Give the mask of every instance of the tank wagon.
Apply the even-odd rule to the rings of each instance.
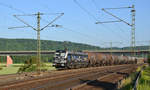
[[[138,57],[137,60],[137,64],[139,64],[148,63],[146,61],[148,60],[146,58]]]
[[[59,69],[59,68],[68,69],[78,68],[89,67],[107,66],[113,65],[128,64],[136,64],[137,62],[137,58],[133,57],[123,56],[118,56],[107,54],[98,53],[94,52],[72,52],[64,50],[57,50],[55,53],[53,64],[53,66]]]
[[[137,59],[134,57],[123,56],[119,56],[107,54],[98,53],[94,52],[86,52],[88,53],[88,57],[89,65],[94,66],[104,66],[113,65],[128,64],[136,64],[137,63]]]

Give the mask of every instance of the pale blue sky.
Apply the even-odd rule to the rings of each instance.
[[[76,4],[75,4],[73,0],[0,0],[1,17],[0,18],[0,38],[32,38],[36,39],[36,32],[29,28],[19,29],[10,30],[8,27],[15,26],[23,26],[24,24],[15,19],[12,15],[17,14],[22,14],[24,13],[29,14],[36,13],[39,11],[43,13],[64,13],[64,15],[53,24],[59,24],[68,29],[60,28],[48,28],[41,32],[41,39],[47,40],[68,41],[83,43],[100,46],[105,46],[101,44],[104,42],[111,42],[109,41],[118,42],[123,41],[126,45],[130,45],[131,35],[130,37],[131,31],[130,27],[123,23],[117,23],[101,25],[101,24],[96,25],[95,22],[96,22],[94,18],[89,15],[84,11]],[[150,22],[149,24],[150,18],[149,19],[150,13],[150,0],[77,0],[80,4],[100,21],[115,20],[115,19],[101,11],[101,8],[122,7],[130,6],[135,3],[136,13],[136,40],[139,41],[145,40],[149,40],[150,36],[149,37],[150,31]],[[125,9],[121,10],[117,10],[109,11],[120,17],[124,19],[128,22],[131,22],[131,14],[129,9]],[[36,24],[36,17],[20,17],[23,19],[27,22],[35,26]],[[42,17],[43,19],[42,21],[41,19],[42,26],[46,24],[47,23],[43,20],[49,21],[51,21],[55,16],[46,16]],[[114,46],[120,45],[116,43]],[[107,46],[109,45],[105,43],[106,47]]]

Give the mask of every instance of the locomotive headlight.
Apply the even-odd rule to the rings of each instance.
[[[61,66],[64,66],[64,64],[61,64]]]

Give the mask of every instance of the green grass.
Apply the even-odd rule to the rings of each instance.
[[[119,90],[132,90],[133,86],[132,85],[134,79],[135,79],[137,72],[132,73],[129,77],[128,77],[122,81],[122,88]]]
[[[138,90],[150,90],[150,67],[147,67],[146,69],[142,71],[140,79],[139,78]]]
[[[19,68],[23,65],[25,64],[12,64],[11,66],[7,67],[6,68],[6,64],[0,64],[0,68],[2,68],[2,70],[0,70],[0,75],[9,74],[14,74],[18,72]],[[44,68],[48,70],[56,70],[56,68],[54,67],[52,67],[52,63],[45,63],[44,62],[45,66]]]
[[[2,70],[0,70],[0,75],[9,74],[13,74],[17,73],[17,72],[19,68],[20,67],[15,67],[9,66],[11,67],[2,67]]]
[[[143,66],[142,67],[138,67],[136,71],[136,72],[133,73],[128,77],[122,81],[122,88],[119,90],[132,90],[133,86],[133,81],[135,78],[137,74],[142,68]]]
[[[0,71],[0,75],[9,74],[13,74],[17,73],[17,72],[20,67],[21,66],[24,64],[12,64],[11,66],[7,67],[6,68],[6,64],[2,63],[0,65],[0,68],[2,68]]]
[[[24,64],[13,64],[10,66],[15,67],[19,67],[23,65]],[[2,63],[1,65],[0,63],[0,67],[6,67],[6,64]]]
[[[48,70],[56,70],[56,68],[54,67],[46,67],[48,66],[44,67],[45,68]],[[41,67],[41,69],[42,69],[42,68]]]
[[[150,83],[148,82],[144,82],[143,84],[139,84],[137,88],[137,90],[150,90]]]

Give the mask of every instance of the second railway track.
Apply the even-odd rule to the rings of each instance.
[[[47,76],[39,78],[24,80],[12,83],[8,83],[6,84],[0,85],[0,90],[12,90],[10,89],[17,90],[49,90],[62,90],[71,89],[76,86],[81,85],[88,82],[89,81],[93,81],[101,77],[107,76],[107,75],[123,71],[123,70],[127,71],[134,70],[140,65],[136,65],[137,64],[133,65],[124,65],[110,66],[102,67],[86,68],[79,69],[73,70],[59,71],[61,72],[57,73]]]

